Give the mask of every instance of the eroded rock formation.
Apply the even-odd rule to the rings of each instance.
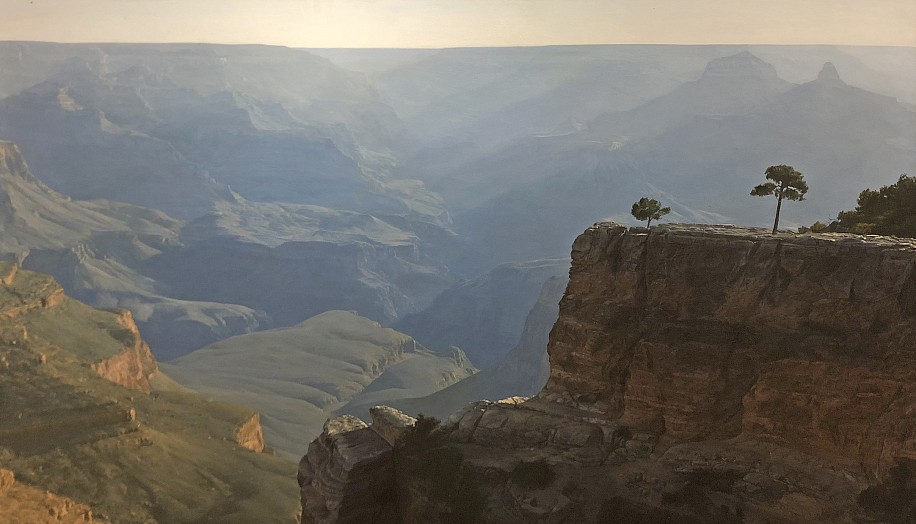
[[[423,456],[430,461],[457,453],[459,465],[449,470],[464,494],[435,499],[436,489],[418,490],[409,470],[397,469],[401,520],[445,523],[457,515],[485,522],[911,522],[916,516],[916,461],[916,242],[892,238],[833,235],[768,234],[766,230],[719,226],[662,225],[649,230],[606,223],[591,227],[574,242],[569,283],[548,346],[552,374],[543,392],[528,401],[477,402],[452,415],[438,432],[441,443]],[[326,496],[319,487],[309,494],[313,502]],[[304,505],[305,523],[313,513]]]

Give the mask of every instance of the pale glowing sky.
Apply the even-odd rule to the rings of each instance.
[[[432,47],[620,43],[708,43],[916,45],[916,0],[414,0],[0,0],[0,40],[35,40],[65,42],[198,42],[275,44],[296,47]]]

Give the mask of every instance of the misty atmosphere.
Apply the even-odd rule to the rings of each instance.
[[[0,522],[157,522],[295,522],[399,522],[911,522],[916,471],[916,304],[916,243],[891,237],[831,234],[809,238],[794,232],[855,208],[859,194],[916,173],[916,47],[812,45],[603,45],[421,49],[305,49],[263,45],[4,42],[0,54],[0,474]],[[769,236],[776,201],[749,195],[771,165],[797,168],[810,188],[801,202],[782,202],[778,236]],[[348,481],[385,469],[366,464],[404,445],[394,482],[369,478],[351,493]],[[671,208],[647,229],[629,210],[643,196]],[[379,507],[385,485],[422,499]],[[419,429],[429,416],[445,422],[450,437]],[[617,494],[590,506],[576,502],[601,487]],[[745,455],[713,460],[720,440]],[[50,492],[36,511],[27,489]],[[845,394],[833,379],[862,385]],[[862,402],[831,412],[848,395]],[[468,444],[459,453],[436,438]],[[343,441],[368,430],[376,440]],[[431,460],[429,446],[452,450]],[[612,463],[620,474],[596,473]]]

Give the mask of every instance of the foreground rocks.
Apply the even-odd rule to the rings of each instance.
[[[322,434],[310,445],[308,453],[299,464],[298,479],[301,491],[303,514],[302,522],[318,524],[327,523],[382,523],[396,520],[397,511],[394,480],[395,476],[393,446],[384,436],[394,434],[389,429],[400,424],[389,424],[391,412],[382,415],[383,425],[374,429],[355,417],[347,415],[329,420],[325,425]],[[406,422],[410,418],[398,413],[393,416]]]
[[[473,403],[454,414],[422,443],[399,444],[390,452],[348,457],[366,472],[394,462],[398,519],[407,522],[882,522],[914,522],[916,510],[916,242],[891,238],[838,235],[770,235],[763,230],[718,226],[664,225],[650,230],[598,223],[575,241],[569,282],[550,341],[551,378],[535,398]],[[327,501],[330,493],[313,482],[302,520],[311,523],[315,501]],[[351,471],[348,483],[370,482]],[[311,448],[303,463],[322,455]],[[433,464],[437,473],[430,475],[420,464]],[[347,484],[336,484],[336,492],[347,492]]]

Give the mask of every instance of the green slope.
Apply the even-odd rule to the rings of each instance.
[[[477,371],[459,349],[440,354],[430,351],[408,336],[350,312],[330,311],[311,318],[293,327],[259,332],[227,339],[177,359],[164,366],[168,374],[186,386],[217,399],[238,402],[253,406],[261,413],[268,444],[296,460],[305,452],[309,442],[321,432],[322,425],[329,415],[352,400],[361,399],[366,403],[382,403],[393,399],[428,395],[473,374]]]
[[[249,451],[235,443],[239,427],[253,416],[249,408],[209,401],[184,389],[158,371],[128,314],[94,309],[67,298],[50,277],[0,264],[0,423],[0,464],[15,473],[18,482],[54,492],[90,506],[96,516],[116,522],[192,522],[210,519],[221,522],[290,522],[298,506],[294,477],[295,466],[273,455]],[[130,389],[100,377],[98,363],[108,361],[109,376],[135,388]]]

